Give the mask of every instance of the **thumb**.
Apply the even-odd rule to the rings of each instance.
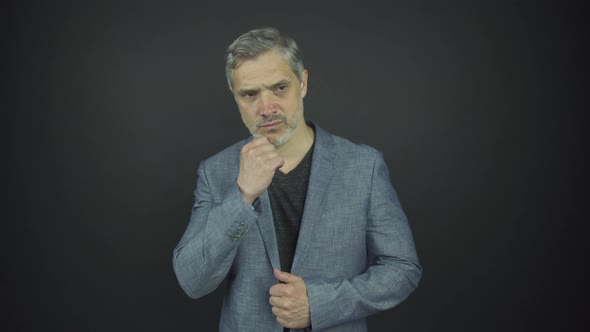
[[[281,271],[277,269],[274,269],[274,274],[275,278],[281,282],[286,283],[292,283],[298,281],[300,278],[297,276],[290,273]]]

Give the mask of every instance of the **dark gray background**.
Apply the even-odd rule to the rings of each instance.
[[[241,33],[264,24],[274,26],[293,36],[301,45],[309,72],[309,91],[305,101],[307,117],[334,134],[374,146],[383,152],[394,184],[411,223],[424,272],[421,285],[402,305],[370,318],[372,331],[529,331],[536,330],[581,331],[587,311],[580,303],[587,293],[582,225],[587,219],[583,189],[584,177],[582,130],[587,110],[587,72],[582,70],[583,14],[575,2],[407,1],[377,4],[369,2],[307,5],[297,2],[207,4],[195,1],[18,1],[4,2],[2,12],[6,47],[2,112],[7,124],[6,189],[3,239],[3,299],[9,304],[3,315],[14,331],[216,331],[222,289],[198,300],[189,300],[179,288],[171,267],[172,251],[188,222],[198,162],[247,135],[225,81],[222,58],[227,45]]]

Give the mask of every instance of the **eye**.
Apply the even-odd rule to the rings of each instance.
[[[247,99],[251,99],[256,96],[256,92],[252,91],[246,91],[241,94],[242,97]]]
[[[276,91],[280,93],[284,92],[287,89],[287,85],[282,84],[284,85],[279,85],[276,87]]]

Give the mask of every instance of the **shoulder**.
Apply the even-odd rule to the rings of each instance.
[[[339,162],[365,163],[373,163],[374,161],[382,156],[381,152],[374,148],[366,144],[362,144],[353,142],[349,139],[328,133],[328,132],[316,125],[315,127],[316,131],[316,138],[319,144],[325,146],[327,150],[332,150],[335,154]]]
[[[321,129],[317,129],[316,140],[322,147],[317,155],[316,163],[329,163],[330,169],[335,176],[332,178],[334,183],[350,192],[355,191],[359,196],[369,195],[373,187],[376,174],[382,174],[387,175],[387,168],[384,161],[382,153],[373,147],[366,144],[360,144],[339,136],[330,134]]]

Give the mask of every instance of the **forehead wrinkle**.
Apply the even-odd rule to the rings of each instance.
[[[248,79],[249,82],[241,82],[241,80],[236,80],[236,86],[239,86],[237,90],[240,91],[250,91],[264,89],[271,89],[279,85],[284,84],[288,85],[291,84],[292,80],[279,74],[274,77],[269,77],[266,75],[262,74],[257,76],[261,78]]]
[[[261,55],[253,59],[246,60],[242,62],[234,69],[232,74],[234,78],[233,80],[237,90],[256,90],[260,87],[268,88],[284,81],[291,83],[295,76],[290,67],[280,54],[274,52],[270,52]]]
[[[261,84],[262,88],[269,90],[271,90],[280,85],[289,85],[291,84],[291,80],[287,79],[281,79],[279,80],[269,84],[265,84],[263,83]],[[242,87],[237,90],[240,94],[241,93],[248,91],[257,91],[260,89],[258,88],[250,88],[247,86],[243,87]]]

